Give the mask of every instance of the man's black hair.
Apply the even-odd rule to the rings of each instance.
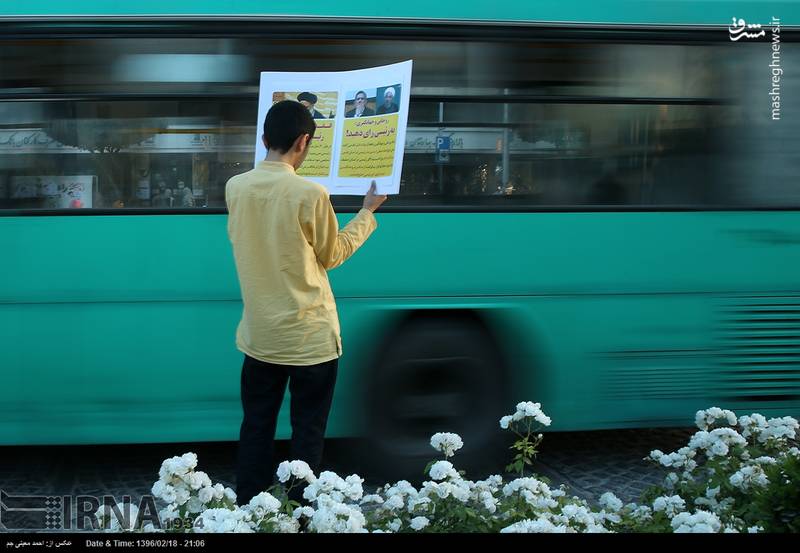
[[[268,149],[284,153],[288,152],[298,137],[308,133],[313,138],[316,129],[316,125],[308,109],[299,102],[291,100],[284,100],[273,105],[269,110],[264,120],[263,133]]]

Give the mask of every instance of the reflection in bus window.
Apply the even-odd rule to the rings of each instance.
[[[482,41],[465,36],[463,41],[360,40],[355,50],[352,39],[325,38],[318,41],[167,38],[153,39],[55,39],[47,44],[19,39],[5,41],[0,57],[4,68],[0,83],[6,96],[35,87],[55,94],[46,101],[0,102],[0,209],[154,208],[159,209],[223,208],[226,179],[253,167],[258,69],[268,63],[273,70],[336,70],[395,62],[399,46],[414,62],[413,86],[400,194],[391,205],[592,206],[688,206],[797,205],[800,194],[791,177],[799,133],[791,119],[772,126],[749,73],[763,61],[755,44],[739,44],[735,60],[719,45],[701,42],[680,44],[570,43]],[[160,73],[140,63],[144,58],[169,68],[185,59],[188,51],[199,60],[195,69]],[[795,43],[785,43],[785,80],[797,79]],[[171,94],[176,100],[136,100],[136,94]],[[58,52],[62,70],[54,73],[48,65],[52,52]],[[108,100],[72,99],[81,93],[110,95]],[[338,206],[357,205],[358,198],[335,197]],[[436,151],[439,136],[449,137],[449,151]],[[786,113],[799,99],[786,97]],[[318,57],[322,43],[327,56]]]

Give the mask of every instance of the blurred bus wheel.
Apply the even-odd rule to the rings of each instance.
[[[498,420],[508,409],[507,371],[501,354],[486,328],[476,319],[447,317],[413,318],[401,327],[382,352],[371,376],[367,406],[368,452],[371,466],[383,476],[390,478],[404,478],[418,482],[425,478],[423,470],[428,461],[444,457],[430,446],[430,437],[436,432],[454,432],[462,437],[464,445],[451,460],[457,468],[466,470],[470,479],[500,472],[507,461],[503,462],[503,436]]]

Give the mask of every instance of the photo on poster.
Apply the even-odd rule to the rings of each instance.
[[[345,113],[345,117],[349,118],[371,116],[375,115],[376,103],[376,88],[366,88],[346,92]]]
[[[399,107],[401,88],[401,84],[395,84],[385,87],[378,87],[376,97],[378,104],[376,111],[376,115],[383,115],[392,113],[396,113],[399,111]]]
[[[335,121],[338,98],[338,92],[332,91],[319,92],[315,91],[286,92],[281,91],[275,91],[272,97],[272,104],[286,100],[298,101],[309,111],[316,123],[316,129],[311,144],[309,152],[302,166],[298,169],[297,174],[308,177],[326,177],[330,175],[333,148]]]
[[[400,84],[396,83],[372,88],[367,87],[347,92],[345,108],[346,118],[342,134],[338,172],[338,177],[357,178],[370,178],[389,177],[393,174],[396,156],[399,125],[399,100],[398,91],[402,89]]]
[[[287,100],[300,102],[314,118],[316,130],[308,156],[297,172],[322,185],[332,194],[364,195],[374,179],[379,194],[398,194],[401,176],[410,96],[412,64],[411,60],[383,66],[336,72],[301,72],[263,71],[260,78],[258,115],[255,142],[255,165],[261,163],[268,154],[262,139],[264,120],[268,111],[275,102]]]
[[[335,119],[338,97],[338,92],[320,92],[302,91],[300,92],[274,92],[272,104],[285,100],[294,100],[299,102],[305,106],[309,111],[314,119]]]

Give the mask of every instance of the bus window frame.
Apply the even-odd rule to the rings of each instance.
[[[728,25],[701,25],[561,24],[534,22],[480,22],[382,18],[355,19],[318,17],[308,18],[279,16],[231,17],[207,16],[187,18],[164,17],[0,17],[0,46],[5,42],[40,38],[57,39],[138,38],[250,38],[293,39],[306,35],[321,39],[342,40],[384,40],[389,39],[443,41],[462,40],[503,43],[556,42],[602,44],[718,45],[728,38]],[[443,204],[392,206],[390,201],[380,208],[385,213],[598,212],[767,211],[800,211],[800,205],[533,205]],[[630,105],[726,105],[723,99],[699,98],[614,97],[517,95],[449,95],[417,94],[411,97],[412,101],[445,102],[603,104]],[[203,94],[37,93],[10,93],[0,90],[0,101],[147,101],[168,100],[213,101],[226,100],[257,101],[258,93]],[[227,208],[186,208],[0,209],[0,217],[43,216],[175,215],[227,215]],[[800,26],[781,26],[781,42],[800,42]],[[356,205],[344,205],[333,196],[332,201],[338,213],[356,213],[360,208]]]

